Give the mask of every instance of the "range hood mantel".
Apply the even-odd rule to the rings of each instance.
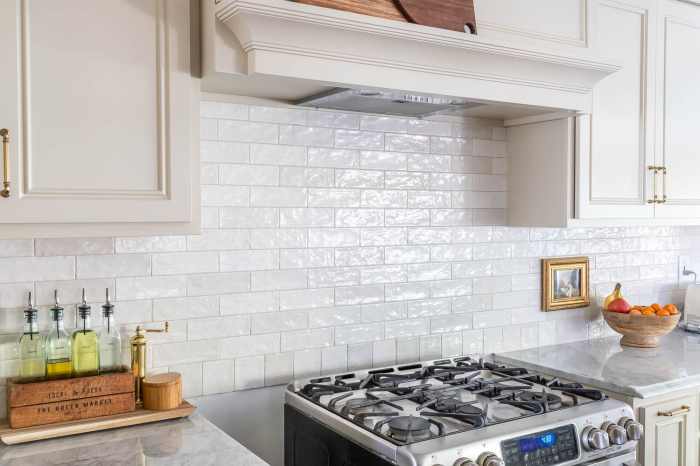
[[[513,45],[486,41],[473,35],[384,19],[282,0],[221,0],[215,10],[217,16],[235,35],[246,55],[247,75],[263,75],[324,83],[347,88],[367,87],[398,89],[409,92],[451,96],[479,101],[528,105],[590,113],[592,89],[597,82],[620,69],[619,65],[598,60],[586,49],[563,48],[556,53]]]

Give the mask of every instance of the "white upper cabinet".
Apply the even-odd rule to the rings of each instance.
[[[189,232],[198,225],[197,104],[190,63],[190,13],[188,0],[9,0],[0,2],[0,49],[4,58],[0,83],[0,128],[9,129],[9,154],[10,198],[0,198],[0,236],[62,236]]]
[[[648,39],[654,37],[656,12],[654,0],[598,0],[594,9],[595,47],[605,57],[616,60],[623,65],[622,70],[606,78],[597,85],[593,93],[593,107],[590,118],[579,118],[579,136],[578,169],[579,178],[576,214],[578,218],[651,218],[654,214],[654,205],[647,202],[653,187],[649,184],[648,167],[654,163],[654,86],[655,44]]]
[[[660,57],[657,71],[659,82],[657,89],[660,99],[657,138],[658,165],[665,168],[666,174],[659,182],[667,198],[657,209],[657,217],[670,218],[700,218],[700,150],[698,146],[698,131],[700,127],[700,55],[700,7],[676,0],[663,0],[660,18]]]
[[[539,0],[533,3],[520,0],[478,0],[474,2],[477,19],[477,27],[479,36],[489,39],[506,39],[525,40],[546,45],[560,45],[580,47],[588,47],[590,38],[590,8],[593,0]]]

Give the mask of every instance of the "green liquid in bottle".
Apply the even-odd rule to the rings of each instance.
[[[91,329],[81,330],[74,331],[72,338],[72,351],[73,375],[96,375],[99,371],[98,335]]]

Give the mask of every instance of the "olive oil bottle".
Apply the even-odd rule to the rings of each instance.
[[[20,372],[20,377],[27,378],[45,377],[46,373],[46,369],[44,345],[44,337],[39,333],[38,326],[38,310],[33,307],[32,294],[30,291],[28,299],[28,306],[24,311],[25,322],[23,332],[19,340]]]
[[[121,337],[114,319],[114,306],[110,301],[109,288],[107,288],[105,304],[102,307],[103,326],[99,334],[100,368],[100,372],[104,372],[115,371],[121,367]]]
[[[99,342],[97,334],[91,327],[91,307],[86,303],[85,292],[85,288],[82,291],[82,302],[78,307],[78,315],[79,319],[76,325],[76,329],[72,335],[72,363],[73,375],[78,376],[91,375],[95,375],[99,373]]]
[[[66,332],[64,322],[64,308],[60,306],[58,296],[58,291],[54,290],[54,297],[55,303],[51,310],[52,325],[46,338],[46,346],[47,376],[50,378],[57,378],[70,377],[72,373],[72,343],[70,335]]]

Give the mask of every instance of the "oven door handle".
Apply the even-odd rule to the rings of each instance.
[[[585,466],[641,466],[636,460],[636,452],[634,451],[629,452],[612,457],[608,457],[595,459],[587,462],[583,461],[580,463],[575,463],[576,465]]]

